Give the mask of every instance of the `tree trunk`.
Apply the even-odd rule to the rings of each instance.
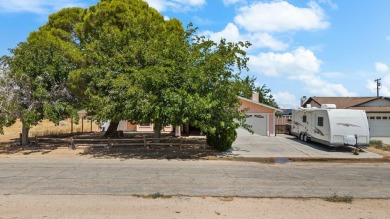
[[[29,128],[26,127],[25,122],[22,121],[22,139],[21,143],[23,147],[24,146],[28,145],[28,140]]]
[[[154,128],[154,138],[157,138],[156,142],[159,143],[160,141],[159,139],[161,138],[161,134],[162,128],[163,128],[161,123],[159,122],[155,122],[154,125],[153,130]]]
[[[111,121],[109,126],[106,131],[104,136],[107,137],[120,137],[119,134],[119,132],[117,130],[119,124],[119,120],[118,122],[114,121]]]

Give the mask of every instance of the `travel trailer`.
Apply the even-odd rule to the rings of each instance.
[[[324,104],[319,108],[309,106],[305,108],[294,109],[292,113],[292,122],[291,133],[303,141],[311,141],[334,147],[347,145],[358,146],[369,146],[369,128],[366,114],[364,110],[342,109],[336,109],[336,105],[332,104]]]

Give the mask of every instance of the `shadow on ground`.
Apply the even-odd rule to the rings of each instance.
[[[199,146],[180,148],[176,146],[162,147],[153,147],[145,148],[134,146],[125,147],[121,146],[122,147],[114,147],[109,149],[89,147],[84,150],[84,152],[81,152],[80,155],[87,155],[91,156],[95,158],[109,158],[132,159],[198,159],[204,157],[212,156],[216,156],[220,153],[212,148],[206,147],[197,147]]]
[[[353,146],[343,146],[333,147],[310,141],[311,142],[304,142],[300,140],[297,138],[287,138],[287,139],[304,145],[311,148],[315,149],[319,151],[326,152],[346,152],[350,153],[356,148]],[[363,149],[367,147],[362,147]]]
[[[77,150],[83,149],[79,154],[81,156],[90,156],[94,158],[108,158],[131,159],[197,159],[210,156],[217,156],[220,152],[212,148],[206,144],[206,140],[202,138],[182,138],[182,146],[174,145],[154,146],[125,145],[115,146],[109,148],[96,145],[82,146],[77,147]],[[71,138],[78,139],[79,143],[86,139],[98,139],[104,142],[108,140],[100,133],[87,133],[83,134],[79,134],[54,136],[43,136],[38,139],[38,145],[33,138],[28,146],[20,146],[17,138],[13,141],[1,144],[0,149],[0,154],[20,154],[27,155],[36,153],[37,154],[48,154],[59,148],[69,147],[69,142]],[[147,138],[153,137],[152,134],[146,133],[127,133],[120,139],[136,139],[143,140],[144,136]],[[164,134],[161,139],[162,141],[169,142],[177,139],[168,134]]]

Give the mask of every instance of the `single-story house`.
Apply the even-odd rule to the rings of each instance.
[[[275,113],[280,110],[257,101],[259,98],[259,94],[255,92],[252,96],[252,99],[242,98],[244,97],[238,97],[241,104],[239,108],[240,110],[244,109],[248,109],[246,123],[252,126],[252,130],[257,134],[265,136],[275,136]],[[153,132],[153,124],[150,123],[146,124],[134,124],[128,121],[121,121],[118,126],[118,130],[126,131],[143,132]],[[195,129],[194,133],[199,133],[199,130],[196,130],[196,127],[192,127],[188,124],[185,124],[182,128],[177,127],[175,131],[176,135],[180,135],[180,132],[189,132]],[[164,127],[163,132],[172,132],[174,128],[172,126]]]
[[[251,100],[243,97],[239,97],[240,103],[240,110],[244,109],[248,109],[247,113],[246,124],[251,125],[254,133],[264,136],[275,136],[276,132],[275,131],[275,116],[276,112],[281,110],[259,102],[258,103],[259,97],[259,93],[253,92]]]
[[[118,126],[118,130],[126,131],[139,132],[153,132],[153,128],[154,128],[152,123],[138,124],[134,124],[128,121],[120,121],[119,125]],[[163,132],[171,132],[173,131],[173,127],[170,125],[163,128]]]
[[[301,106],[306,107],[309,103],[313,107],[319,107],[323,104],[335,104],[337,109],[354,109],[365,110],[366,112],[370,130],[370,137],[390,137],[390,98],[388,97],[330,97],[315,97],[315,96],[303,101],[302,102]]]

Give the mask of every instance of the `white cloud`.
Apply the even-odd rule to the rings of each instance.
[[[321,74],[321,75],[327,78],[331,78],[332,79],[337,78],[341,78],[346,76],[344,73],[340,72],[324,72],[322,73]]]
[[[380,97],[381,96],[385,96],[390,97],[390,75],[388,75],[383,81],[381,84],[379,92]],[[376,95],[377,93],[377,83],[373,80],[367,80],[366,86],[367,90],[368,88],[372,94]]]
[[[313,95],[330,96],[356,96],[356,94],[347,90],[342,84],[331,83],[322,79],[317,75],[320,71],[321,60],[316,57],[313,52],[303,47],[300,47],[291,52],[281,53],[276,53],[272,52],[266,53],[262,53],[257,56],[252,55],[248,56],[250,59],[248,64],[251,71],[259,73],[268,76],[279,77],[286,78],[290,80],[300,81],[303,85],[303,88]]]
[[[388,35],[384,38],[389,41],[390,41],[390,35]]]
[[[223,4],[226,6],[236,4],[242,2],[246,2],[246,0],[223,0]]]
[[[224,38],[229,41],[232,42],[242,41],[243,37],[240,34],[239,30],[235,24],[229,23],[222,31],[218,32],[206,31],[201,34],[204,35],[208,37],[212,40],[216,42],[220,41],[223,37]]]
[[[327,28],[329,24],[325,19],[325,15],[322,9],[314,1],[310,1],[307,8],[300,8],[290,4],[285,1],[276,1],[274,2],[266,3],[258,2],[248,6],[244,6],[239,9],[239,13],[235,18],[235,23],[247,30],[253,32],[281,32],[293,30],[314,30]]]
[[[380,62],[376,62],[375,64],[375,68],[377,72],[384,73],[388,72],[389,68],[386,64]]]
[[[271,35],[267,33],[250,33],[242,35],[238,27],[234,23],[229,23],[223,30],[219,32],[215,32],[207,31],[201,34],[208,37],[212,40],[216,42],[223,38],[230,42],[247,41],[251,42],[252,46],[250,48],[251,50],[255,49],[264,48],[269,48],[278,51],[287,49],[288,45],[276,39]]]
[[[333,9],[335,10],[338,9],[338,5],[331,0],[317,0],[320,2],[318,3],[323,3],[328,5]]]
[[[279,92],[274,94],[273,93],[273,98],[274,96],[276,102],[280,108],[295,108],[299,107],[299,102],[296,97],[295,95],[291,94],[291,92]]]
[[[323,80],[319,77],[314,75],[309,75],[311,76],[304,77],[299,79],[306,85],[304,85],[304,89],[308,90],[312,95],[323,96],[357,96],[357,94],[353,92],[348,91],[342,84],[331,83]]]
[[[28,12],[38,14],[48,14],[50,13],[66,7],[86,7],[87,5],[80,0],[55,0],[57,1],[51,0],[15,0],[11,1],[7,0],[0,0],[0,11],[5,13]]]
[[[321,61],[317,59],[317,58],[312,51],[308,50],[303,47],[300,47],[295,50],[291,52],[281,53],[276,53],[272,52],[266,53],[261,53],[257,56],[249,55],[248,57],[250,58],[249,65],[250,69],[265,75],[268,76],[279,76],[286,77],[292,79],[306,75],[311,75],[319,72]]]
[[[145,0],[150,6],[161,12],[164,11],[170,10],[175,11],[189,11],[195,9],[193,8],[198,8],[206,4],[206,0]]]

